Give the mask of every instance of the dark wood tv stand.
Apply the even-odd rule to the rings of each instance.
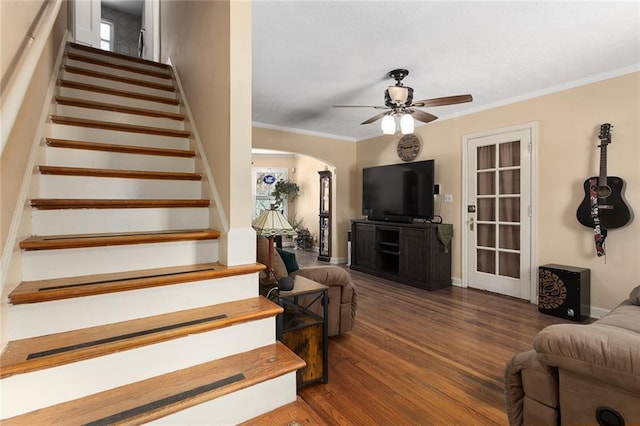
[[[351,235],[351,269],[428,290],[435,290],[451,286],[451,250],[445,253],[444,245],[438,240],[437,233],[438,225],[429,223],[421,224],[413,224],[394,223],[363,220],[353,220]]]

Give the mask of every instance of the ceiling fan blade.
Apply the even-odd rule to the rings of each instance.
[[[386,111],[381,113],[380,113],[361,123],[361,125],[369,124],[374,122],[380,119],[386,115],[387,115],[388,112]]]
[[[360,105],[333,105],[334,108],[367,108],[382,109],[386,109],[389,107],[383,106],[378,106]]]
[[[435,98],[413,102],[411,106],[416,107],[432,107],[449,105],[470,102],[474,99],[469,93],[464,95],[460,95]]]
[[[431,122],[437,119],[438,117],[434,115],[420,110],[410,109],[409,110],[413,118],[422,122],[427,123]]]

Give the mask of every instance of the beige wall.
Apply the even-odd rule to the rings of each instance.
[[[29,40],[29,36],[34,26],[41,11],[45,6],[46,0],[34,0],[30,1],[12,0],[2,0],[0,3],[0,40],[2,40],[2,45],[0,49],[0,77],[2,75],[0,87],[4,93],[7,78],[16,68],[16,64],[20,58],[19,52],[23,51],[28,44]]]
[[[20,188],[37,126],[43,106],[42,102],[47,92],[60,45],[67,27],[67,12],[66,3],[63,3],[57,19],[37,66],[32,80],[0,161],[0,250],[4,248]],[[2,47],[0,51],[2,66],[2,78],[4,84],[5,72],[9,66],[17,61],[15,57],[23,39],[28,37],[28,30],[40,9],[40,2],[34,2],[25,6],[24,2],[10,1],[1,1],[0,6],[0,23],[2,38]]]
[[[10,250],[14,253],[18,253],[17,241],[13,247],[6,247],[12,219],[17,206],[23,179],[43,109],[47,107],[43,103],[55,71],[54,67],[67,27],[67,5],[65,1],[62,6],[35,70],[34,74],[0,160],[0,250]],[[16,46],[21,46],[20,41],[26,37],[28,28],[39,10],[39,2],[25,6],[24,2],[1,1],[0,6],[1,10],[0,25],[2,33],[2,47],[0,51],[3,75],[6,70],[5,65],[15,62]],[[0,317],[2,341],[0,346],[4,346],[7,328],[6,307],[7,293],[16,286],[20,277],[9,277],[2,284],[2,302],[0,306]],[[19,234],[18,239],[28,236]],[[8,268],[8,264],[2,264],[3,268]]]
[[[161,26],[161,62],[171,61],[180,76],[186,97],[190,107],[221,202],[222,214],[228,223],[228,232],[241,229],[251,231],[251,134],[251,3],[242,1],[162,1],[160,6]],[[222,238],[221,261],[233,263],[248,261],[243,254],[247,250],[234,250],[225,244],[234,244],[234,239]]]
[[[184,1],[162,1],[160,5],[161,27],[161,62],[171,61],[179,75],[206,155],[208,159],[224,207],[227,212],[230,206],[230,125],[230,112],[229,108],[230,96],[230,6],[228,1],[212,2]]]
[[[319,190],[319,177],[318,172],[327,168],[332,169],[323,162],[307,156],[302,156],[298,158],[296,169],[296,175],[301,189],[301,193],[296,203],[298,218],[303,220],[303,226],[309,229],[314,239],[314,246],[317,248],[319,244]],[[338,256],[332,252],[332,257],[337,258]]]
[[[360,207],[356,212],[351,196],[355,189],[357,176],[356,161],[356,144],[352,142],[317,136],[253,127],[253,148],[272,149],[297,153],[307,156],[325,163],[334,170],[333,183],[333,212],[332,227],[334,231],[332,237],[332,258],[345,262],[347,255],[347,232],[350,227],[350,220],[360,215]]]
[[[582,187],[583,180],[598,173],[599,155],[597,135],[601,124],[609,121],[615,126],[612,132],[613,141],[608,150],[608,174],[622,177],[627,183],[626,199],[631,207],[640,215],[640,72],[615,78],[448,120],[438,121],[416,129],[423,141],[423,147],[416,161],[434,158],[436,162],[436,181],[441,184],[441,193],[453,193],[454,203],[442,205],[441,214],[446,222],[454,224],[453,256],[453,277],[462,278],[461,228],[462,168],[461,140],[464,135],[531,122],[539,122],[539,134],[537,153],[537,180],[534,184],[537,198],[537,232],[535,236],[537,264],[555,263],[590,268],[592,306],[608,310],[627,297],[630,290],[640,283],[640,221],[636,220],[626,228],[609,231],[606,260],[595,256],[592,232],[579,224],[575,218],[575,212],[584,195]],[[383,136],[357,143],[357,182],[351,199],[360,210],[361,184],[361,169],[368,166],[400,162],[395,152],[396,138]]]

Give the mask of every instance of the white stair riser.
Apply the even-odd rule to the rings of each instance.
[[[14,340],[51,334],[174,312],[254,297],[258,295],[257,273],[247,275],[195,281],[135,290],[30,304],[13,305],[9,307],[12,318],[10,326],[10,338]]]
[[[200,208],[150,208],[128,209],[75,209],[53,210],[32,210],[32,233],[39,236],[73,234],[124,233],[180,230],[191,229],[203,229],[209,227],[209,211],[207,207]]]
[[[41,163],[52,166],[69,167],[99,168],[123,170],[137,170],[179,172],[194,172],[195,168],[195,158],[176,157],[156,155],[147,155],[90,150],[46,147],[46,159]]]
[[[47,137],[62,139],[119,144],[123,145],[153,147],[172,149],[189,149],[189,138],[167,136],[151,135],[147,134],[108,130],[49,123],[47,132]]]
[[[274,410],[282,406],[296,401],[296,373],[292,372],[278,377],[197,405],[169,415],[158,420],[147,423],[149,425],[224,425],[238,424]],[[293,422],[289,424],[300,424]]]
[[[63,70],[60,74],[60,78],[76,82],[109,88],[119,90],[141,94],[145,94],[170,99],[176,99],[176,92],[152,88],[136,84],[125,83],[108,79],[89,76]]]
[[[137,68],[143,70],[151,70],[155,72],[162,72],[170,74],[169,70],[155,66],[125,59],[111,57],[111,56],[104,55],[70,47],[68,52],[72,52],[86,57],[90,57],[104,61],[117,64],[121,64]]]
[[[61,96],[86,100],[89,100],[106,103],[112,103],[120,105],[138,108],[155,110],[176,113],[180,113],[180,106],[161,102],[150,101],[127,97],[108,94],[98,93],[93,91],[64,87],[57,87],[57,94]]]
[[[57,367],[10,377],[2,380],[2,390],[4,402],[2,415],[6,418],[132,383],[250,350],[273,343],[274,339],[275,321],[273,317],[221,329],[212,332],[195,334],[185,337]]]
[[[165,78],[157,77],[137,72],[130,71],[113,67],[90,63],[80,60],[65,58],[64,64],[75,67],[99,72],[121,77],[147,81],[149,82],[167,85],[174,85],[173,80]]]
[[[184,130],[184,121],[158,117],[151,117],[140,115],[103,110],[58,104],[56,110],[57,115],[78,118],[103,121],[121,124],[129,124],[141,126],[154,127],[165,129],[180,130]]]
[[[66,198],[129,199],[201,199],[202,189],[201,181],[195,181],[140,179],[97,177],[48,175],[40,175],[40,198]]]
[[[218,240],[201,240],[199,241],[186,241],[146,244],[137,244],[116,246],[50,250],[23,251],[22,255],[23,280],[28,281],[126,271],[213,262],[218,261]]]

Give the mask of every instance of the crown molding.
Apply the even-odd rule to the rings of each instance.
[[[312,136],[327,138],[346,141],[351,142],[357,142],[356,138],[319,132],[311,131],[300,129],[287,127],[268,124],[264,123],[254,122],[251,124],[255,127],[267,129],[272,130],[281,131]]]

